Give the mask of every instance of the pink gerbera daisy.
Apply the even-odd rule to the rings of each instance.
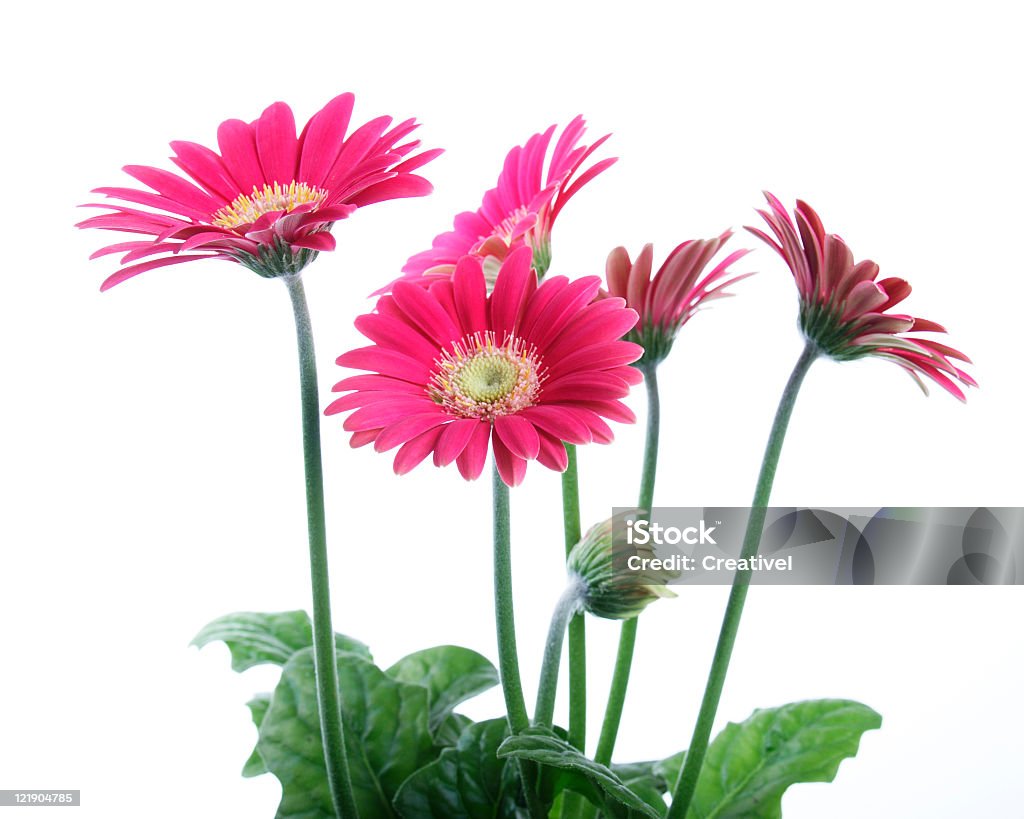
[[[235,119],[224,121],[218,129],[219,153],[193,142],[172,141],[173,161],[188,178],[155,167],[129,165],[123,170],[152,190],[117,187],[98,188],[93,192],[159,212],[114,203],[91,203],[85,207],[108,208],[111,212],[87,219],[77,225],[147,235],[149,239],[112,244],[97,251],[91,258],[122,252],[121,268],[102,284],[104,290],[152,268],[205,258],[232,259],[264,277],[295,275],[321,251],[336,247],[329,228],[359,207],[384,200],[425,195],[433,189],[428,181],[412,173],[441,152],[433,149],[406,159],[420,142],[398,143],[418,126],[411,118],[389,129],[392,119],[386,116],[371,120],[346,136],[355,97],[349,93],[335,97],[307,123],[298,137],[292,110],[283,102],[274,103],[252,124]]]
[[[356,327],[374,343],[338,357],[338,364],[374,373],[348,377],[335,386],[335,391],[350,392],[327,407],[327,415],[355,409],[345,422],[353,447],[373,443],[377,452],[399,447],[394,462],[395,472],[404,475],[431,454],[437,467],[456,462],[463,477],[474,480],[482,473],[490,447],[502,479],[510,486],[521,483],[529,459],[561,472],[568,465],[564,443],[610,442],[613,434],[603,418],[633,423],[634,415],[620,400],[642,377],[630,364],[642,355],[642,347],[620,339],[636,324],[637,314],[617,298],[596,299],[601,279],[553,277],[538,286],[528,247],[512,251],[501,267],[492,293],[488,296],[481,261],[469,256],[460,259],[452,276],[432,282],[429,287],[398,281],[391,294],[379,299],[375,312],[357,318]]]
[[[749,252],[746,248],[735,251],[724,258],[706,275],[698,281],[704,269],[731,236],[731,231],[726,231],[715,239],[684,241],[670,253],[652,280],[653,245],[646,244],[634,262],[624,247],[617,247],[609,255],[606,266],[606,275],[609,295],[622,298],[640,315],[637,325],[625,338],[643,345],[645,353],[636,366],[656,365],[666,357],[680,328],[707,302],[732,295],[723,291],[726,287],[753,274],[731,275],[730,266]]]
[[[468,253],[493,262],[484,269],[495,269],[511,250],[524,245],[533,250],[533,264],[539,276],[543,277],[550,265],[551,255],[550,237],[552,227],[560,211],[579,189],[614,163],[616,158],[600,160],[573,179],[586,160],[610,135],[605,135],[589,146],[577,144],[585,132],[585,121],[578,115],[563,131],[548,159],[548,149],[555,130],[554,124],[542,133],[535,134],[522,146],[516,146],[508,153],[496,187],[485,193],[481,207],[475,212],[462,212],[455,217],[454,230],[435,236],[431,249],[412,256],[402,269],[408,279],[426,276],[450,276],[459,259]]]
[[[945,332],[945,328],[935,322],[889,311],[911,293],[911,286],[901,278],[888,278],[878,281],[879,266],[870,259],[855,263],[850,249],[836,234],[827,234],[817,213],[806,203],[798,200],[795,212],[795,223],[778,198],[765,192],[771,211],[758,210],[775,235],[777,242],[759,229],[748,227],[749,231],[763,240],[780,254],[792,271],[800,298],[800,326],[806,338],[817,346],[821,353],[840,361],[872,356],[891,360],[906,370],[927,395],[927,389],[920,376],[925,375],[962,401],[966,398],[956,382],[970,386],[977,386],[973,378],[953,364],[953,360],[970,363],[969,359],[959,351],[933,340],[901,335],[910,332]]]

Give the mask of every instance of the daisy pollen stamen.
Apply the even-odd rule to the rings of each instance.
[[[262,190],[254,186],[251,194],[238,196],[233,202],[217,211],[213,216],[212,224],[229,229],[253,223],[266,213],[277,212],[289,212],[302,205],[312,204],[314,209],[320,206],[328,196],[328,192],[319,188],[309,186],[307,183],[293,181],[283,188],[276,180],[273,185],[264,184]]]
[[[453,414],[465,418],[492,420],[498,416],[511,415],[535,404],[546,375],[535,347],[511,335],[499,346],[493,331],[475,333],[454,344],[450,351],[445,350],[436,362],[436,369],[428,389],[430,397]]]

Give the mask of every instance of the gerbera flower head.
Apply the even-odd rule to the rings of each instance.
[[[708,273],[701,278],[704,269],[732,235],[731,231],[727,231],[714,239],[684,241],[670,253],[652,280],[653,245],[646,244],[634,262],[624,247],[617,247],[609,255],[606,266],[606,275],[609,295],[623,298],[639,315],[638,325],[625,337],[644,346],[644,356],[636,363],[637,367],[655,366],[668,355],[679,329],[707,302],[733,295],[724,291],[726,287],[753,274],[749,273],[734,275],[729,267],[749,252],[746,248],[735,251],[724,258]]]
[[[879,266],[869,259],[855,263],[849,247],[837,235],[826,233],[818,214],[807,204],[799,199],[792,218],[778,199],[766,191],[769,210],[758,211],[774,234],[773,238],[757,228],[746,228],[780,253],[792,272],[800,298],[799,325],[805,337],[816,345],[821,353],[841,361],[873,356],[893,361],[910,374],[927,395],[927,388],[921,376],[926,376],[962,401],[966,399],[959,385],[978,386],[973,378],[952,362],[971,362],[963,353],[936,341],[903,334],[924,332],[945,333],[945,328],[932,321],[889,311],[909,296],[912,287],[900,277],[878,280]]]
[[[640,510],[629,510],[594,525],[572,549],[567,559],[567,568],[570,578],[579,581],[581,607],[596,616],[608,619],[626,620],[638,616],[650,603],[658,599],[677,597],[665,584],[679,576],[679,572],[662,569],[651,569],[649,560],[658,557],[650,546],[632,545],[628,543],[626,521],[637,516]],[[628,569],[627,560],[633,556],[641,557],[640,568],[634,570]]]
[[[407,278],[450,276],[461,256],[472,254],[483,260],[491,283],[500,264],[512,250],[525,245],[531,249],[533,264],[539,279],[547,272],[551,261],[551,231],[557,217],[567,202],[587,183],[618,160],[608,157],[580,171],[585,162],[611,135],[604,135],[589,146],[579,144],[585,132],[585,121],[578,115],[562,132],[549,156],[549,150],[556,127],[552,126],[542,133],[533,134],[524,145],[512,148],[507,155],[496,186],[485,193],[481,207],[475,212],[468,211],[456,215],[453,230],[436,236],[430,249],[412,256],[402,269]]]
[[[419,141],[401,142],[417,125],[412,118],[391,127],[392,118],[382,115],[347,134],[355,98],[349,92],[334,98],[310,119],[298,136],[291,108],[282,101],[272,104],[252,123],[231,118],[218,127],[219,153],[193,142],[172,141],[173,161],[185,176],[154,167],[130,165],[123,170],[149,188],[105,187],[93,191],[119,201],[87,204],[110,211],[85,220],[77,225],[144,235],[147,239],[121,242],[101,248],[91,258],[120,252],[122,267],[102,284],[103,291],[149,269],[205,258],[234,260],[264,277],[296,275],[321,251],[334,249],[335,241],[329,230],[335,221],[346,218],[359,207],[385,200],[426,195],[433,189],[428,181],[412,172],[441,153],[435,149],[411,156]]]
[[[355,410],[344,422],[354,447],[372,443],[379,453],[398,447],[394,462],[395,473],[405,474],[431,454],[437,467],[455,463],[466,480],[480,476],[491,448],[501,478],[511,487],[522,482],[529,459],[561,472],[567,467],[566,443],[611,442],[613,433],[604,419],[633,423],[635,416],[620,400],[643,377],[630,364],[642,354],[640,346],[620,339],[635,325],[638,315],[619,299],[596,299],[601,279],[553,277],[538,285],[530,248],[522,247],[510,253],[501,266],[492,292],[488,295],[481,261],[471,256],[462,257],[450,278],[435,280],[427,286],[401,281],[377,302],[375,311],[356,319],[356,326],[373,344],[346,353],[337,359],[339,365],[371,372],[342,379],[333,390],[348,393],[328,406],[326,415]]]

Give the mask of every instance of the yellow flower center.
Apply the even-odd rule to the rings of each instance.
[[[283,211],[290,212],[300,205],[313,204],[314,209],[323,203],[327,196],[327,191],[317,188],[312,188],[305,183],[292,182],[283,188],[279,183],[265,184],[261,191],[254,186],[251,194],[238,196],[231,204],[222,208],[215,213],[212,220],[213,225],[229,229],[252,223],[266,213]]]

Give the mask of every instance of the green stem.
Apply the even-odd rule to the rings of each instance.
[[[655,363],[642,367],[646,389],[648,406],[644,457],[638,503],[640,509],[648,513],[652,508],[658,458],[660,425],[660,402]]]
[[[301,278],[297,274],[283,277],[291,297],[298,343],[308,529],[313,608],[314,664],[324,756],[329,786],[336,814],[343,819],[356,819],[358,815],[347,762],[337,674],[335,640],[331,616],[320,434],[320,412],[315,355],[310,319]]]
[[[565,633],[569,619],[579,611],[582,582],[577,577],[569,583],[556,604],[551,620],[543,658],[534,719],[534,725],[546,727],[552,726],[560,663]]]
[[[595,757],[596,762],[606,765],[610,763],[620,724],[632,665],[638,624],[638,617],[623,622],[605,715]],[[652,507],[658,457],[660,424],[660,401],[655,364],[642,367],[646,389],[648,406],[644,455],[638,505],[643,514],[649,515]]]
[[[673,798],[666,819],[683,819],[687,814],[694,795],[720,699],[752,574],[750,569],[736,571],[698,718],[685,760],[673,793]],[[777,410],[764,455],[741,552],[740,559],[747,560],[755,555],[759,546],[772,486],[788,425],[800,387],[809,368],[819,353],[817,346],[809,340],[788,381]]]
[[[568,630],[569,640],[568,656],[569,664],[569,715],[568,738],[569,743],[580,750],[584,750],[586,730],[586,658],[585,621],[581,612],[576,612],[569,622]],[[577,458],[576,445],[566,445],[568,465],[562,476],[563,525],[566,556],[581,539],[581,524]]]
[[[496,620],[500,678],[505,701],[510,733],[517,734],[529,727],[529,719],[522,687],[516,640],[512,586],[509,489],[500,476],[496,464],[493,469],[493,532],[495,616]],[[532,765],[520,761],[519,769],[530,816],[534,819],[543,819],[545,812],[539,802],[535,787],[536,776]]]
[[[586,681],[586,637],[585,620],[582,612],[577,612],[570,620],[568,626],[568,665],[569,707],[568,742],[581,751],[585,751],[587,702]],[[568,464],[562,475],[563,526],[566,556],[581,539],[581,525],[577,451],[575,445],[566,444]],[[567,791],[563,795],[561,817],[575,816],[586,801],[574,792]]]

